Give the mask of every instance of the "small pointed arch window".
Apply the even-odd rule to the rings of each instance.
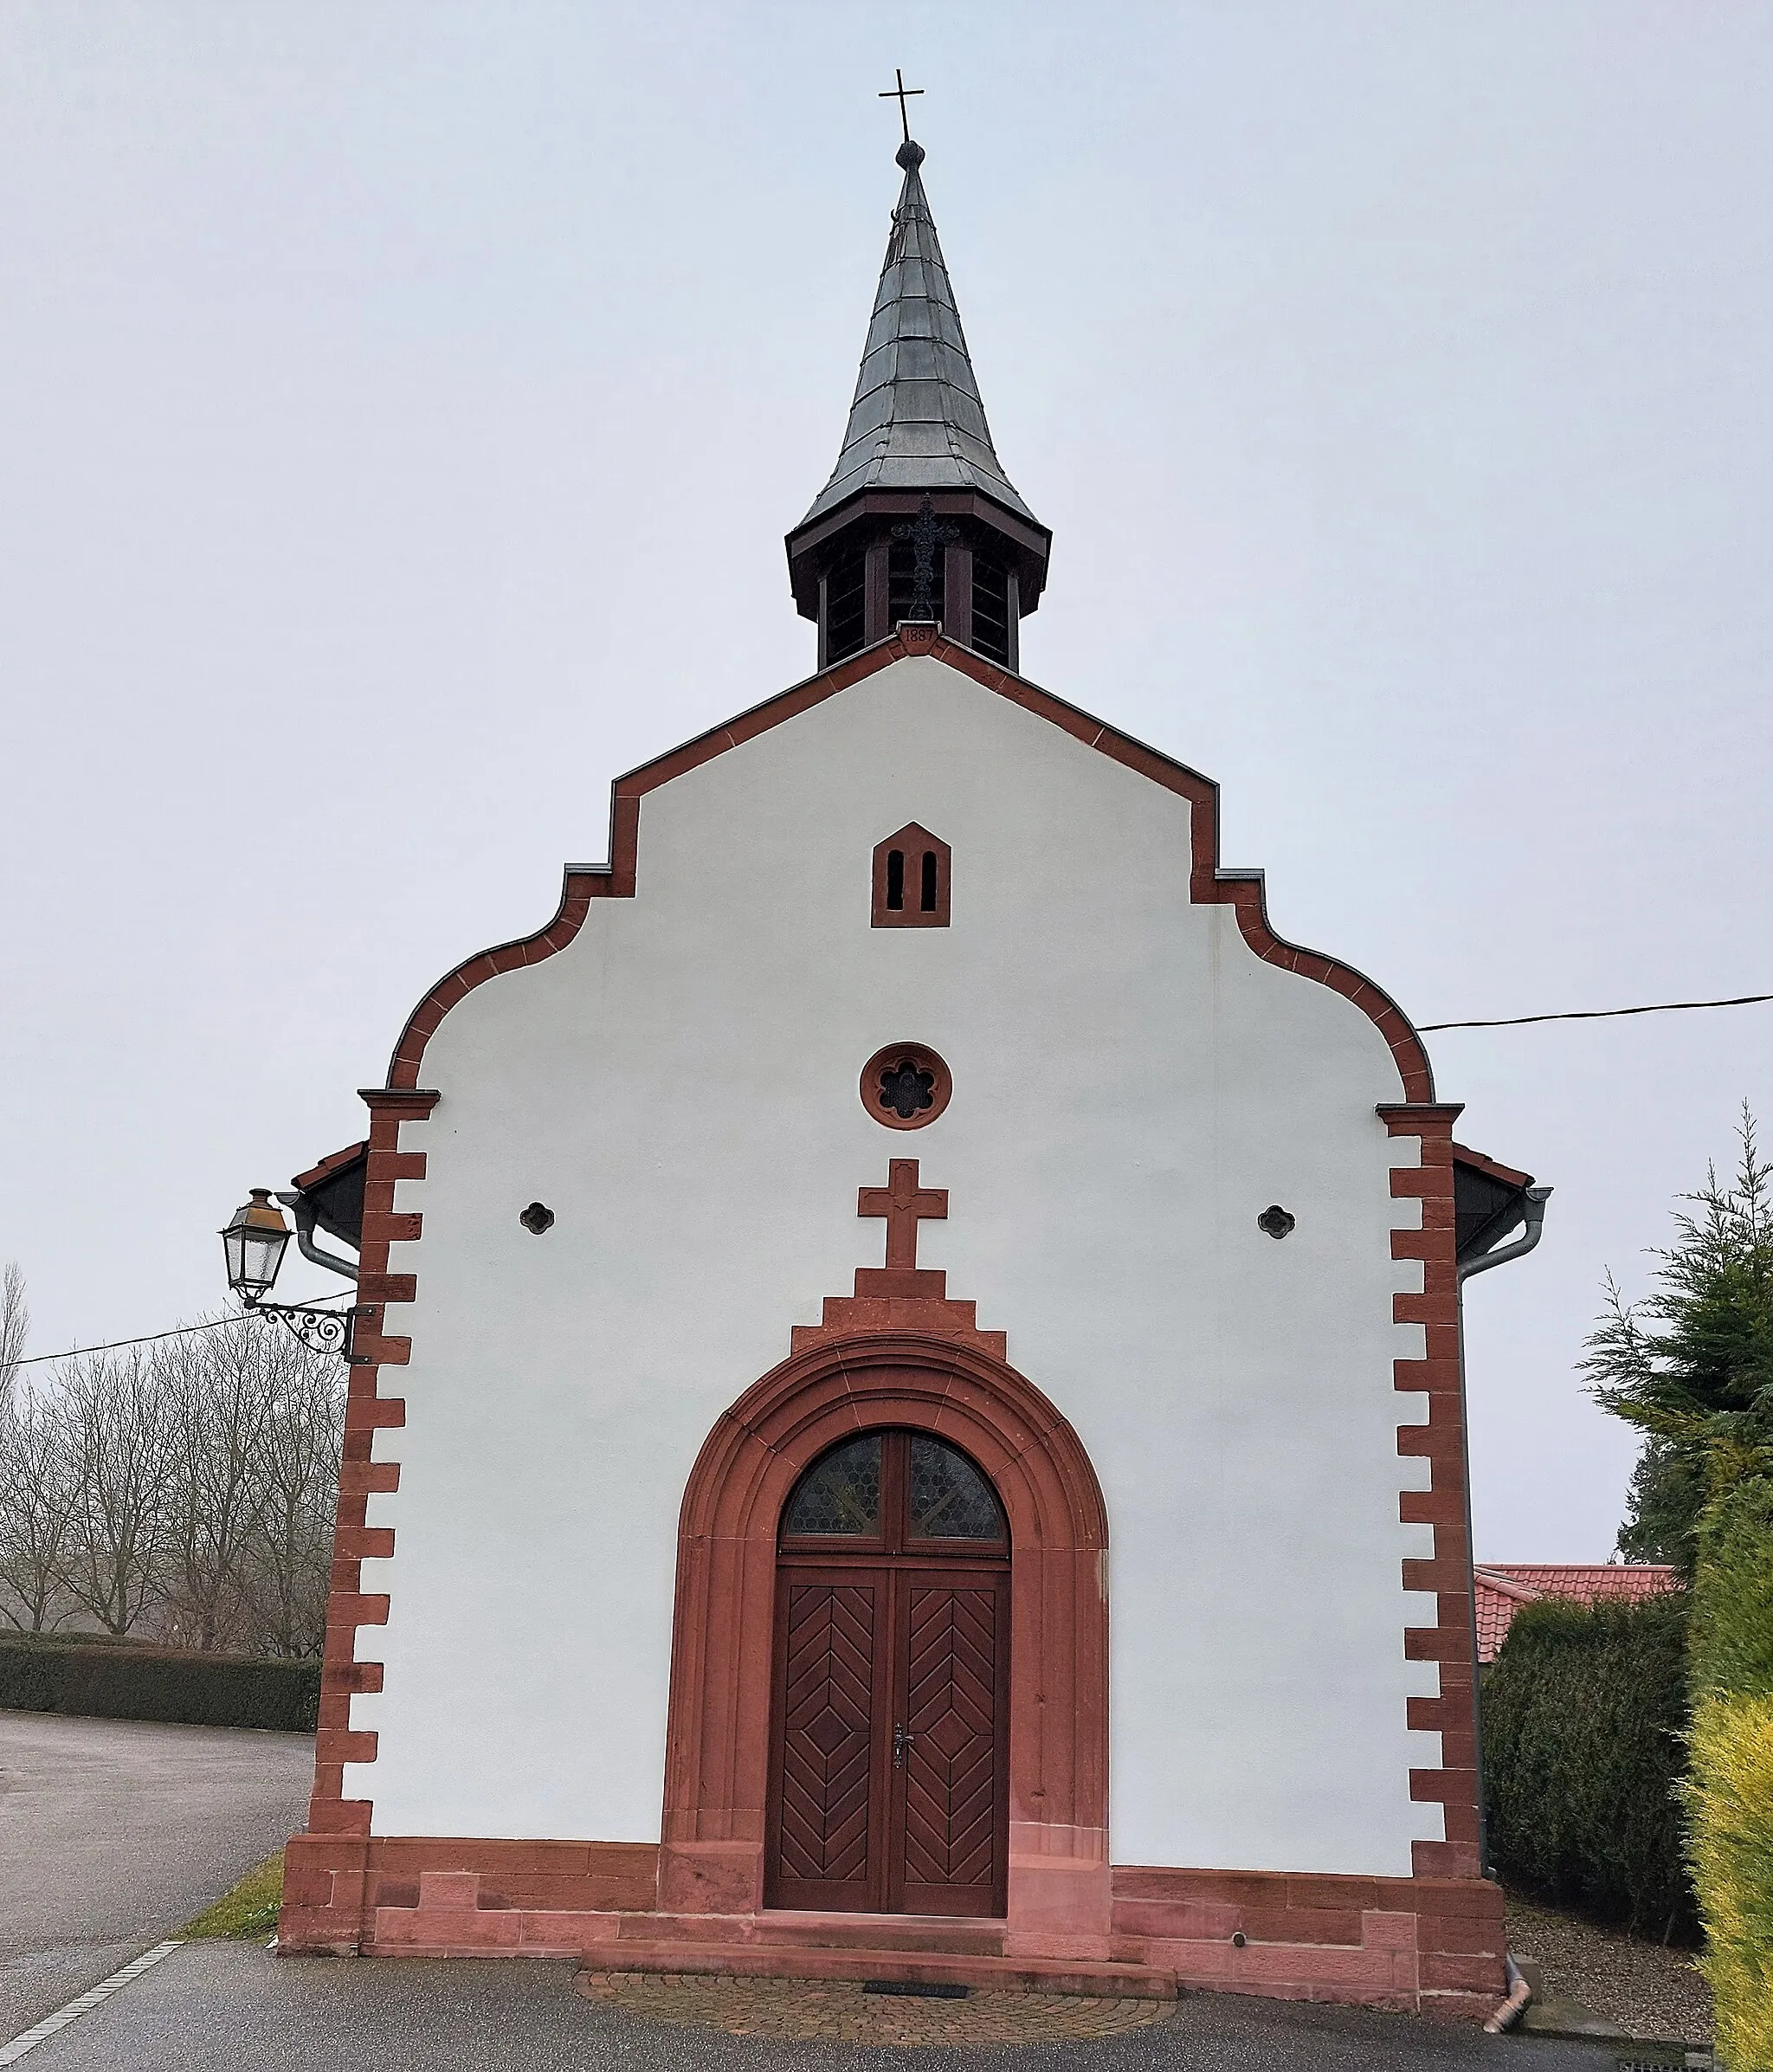
[[[950,845],[916,823],[911,823],[877,844],[873,859],[873,926],[944,927],[950,926],[950,884],[951,852]]]

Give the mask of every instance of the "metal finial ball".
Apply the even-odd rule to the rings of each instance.
[[[925,154],[923,147],[912,139],[906,139],[895,153],[895,163],[907,172],[914,171],[925,159]]]

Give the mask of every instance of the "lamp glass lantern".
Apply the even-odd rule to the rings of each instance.
[[[265,1294],[274,1283],[292,1233],[280,1209],[272,1201],[270,1190],[254,1188],[249,1201],[238,1209],[222,1232],[229,1288],[249,1303]]]

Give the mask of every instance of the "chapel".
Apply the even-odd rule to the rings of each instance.
[[[816,671],[778,694],[722,686],[738,716],[616,781],[606,862],[572,866],[546,927],[467,959],[417,1004],[367,1105],[368,1138],[295,1178],[297,1229],[359,1248],[358,1308],[313,1804],[287,1853],[282,1950],[577,1956],[596,1969],[770,1974],[1167,1997],[1190,1986],[1481,2015],[1505,1990],[1501,1894],[1482,1867],[1460,1314],[1461,1276],[1530,1245],[1544,1195],[1525,1173],[1461,1149],[1411,1021],[1372,979],[1271,929],[1260,874],[1221,864],[1215,784],[1023,676],[1021,626],[1041,605],[1053,540],[998,459],[911,138],[837,465],[785,542],[792,600],[816,630]]]

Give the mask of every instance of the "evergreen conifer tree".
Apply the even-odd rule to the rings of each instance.
[[[1601,1404],[1647,1433],[1620,1550],[1681,1558],[1693,1577],[1695,1610],[1691,1634],[1692,1720],[1688,1738],[1687,1851],[1708,1946],[1702,1963],[1715,1998],[1718,2052],[1733,2072],[1773,2072],[1773,1171],[1759,1159],[1754,1120],[1745,1105],[1740,1130],[1741,1159],[1733,1184],[1720,1185],[1714,1170],[1676,1217],[1676,1243],[1660,1252],[1654,1292],[1638,1305],[1626,1304],[1609,1274],[1607,1309],[1589,1341],[1585,1365]]]

